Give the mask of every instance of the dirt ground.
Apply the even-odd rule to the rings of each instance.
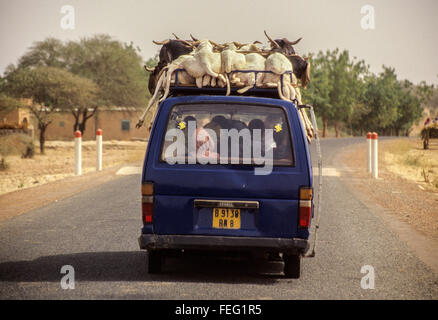
[[[356,146],[354,149],[342,155],[341,160],[347,168],[351,177],[350,184],[355,188],[366,194],[370,199],[398,216],[401,220],[410,224],[414,229],[431,238],[438,240],[438,190],[432,182],[426,183],[422,172],[425,167],[429,170],[429,181],[435,181],[435,170],[438,170],[438,145],[435,141],[431,149],[427,151],[422,150],[422,141],[418,139],[399,139],[379,142],[379,179],[372,179],[366,169],[366,144]],[[435,159],[437,164],[435,167]]]
[[[74,176],[74,142],[56,141],[48,141],[46,145],[46,151],[44,155],[40,154],[38,149],[33,159],[23,159],[19,156],[10,156],[5,159],[9,165],[8,171],[0,171],[0,195],[8,193],[13,191],[41,185],[54,181]],[[127,163],[135,162],[143,159],[146,149],[147,142],[137,141],[103,141],[103,169],[107,169],[116,166]],[[96,162],[95,141],[84,141],[82,144],[82,170],[83,174],[92,172],[96,170]]]

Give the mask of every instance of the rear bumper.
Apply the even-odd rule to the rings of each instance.
[[[213,250],[226,251],[230,250],[243,251],[258,251],[296,253],[304,254],[308,250],[309,244],[307,240],[298,238],[270,238],[248,237],[211,236],[195,235],[168,235],[142,234],[139,238],[139,244],[141,249],[146,249],[151,250],[158,249]]]

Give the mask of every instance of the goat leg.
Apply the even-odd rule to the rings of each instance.
[[[288,82],[287,81],[286,85],[288,88],[290,92],[289,98],[291,101],[295,99],[296,97],[296,93],[294,87]]]
[[[215,79],[213,78],[212,77],[208,75],[204,75],[203,78],[202,87],[204,87],[208,86],[212,83],[212,79]]]
[[[139,129],[143,125],[145,117],[147,113],[151,107],[154,103],[157,98],[159,92],[160,92],[163,81],[166,75],[167,74],[163,73],[160,78],[155,89],[154,95],[153,95],[149,101],[147,106],[144,112],[140,118],[137,124],[136,123],[136,128]]]
[[[206,71],[206,74],[210,75],[212,77],[216,78],[220,75],[212,70],[210,65],[205,63],[203,63],[204,70]]]
[[[196,85],[198,88],[202,88],[203,82],[203,77],[199,77],[197,78],[196,79]]]
[[[282,84],[281,86],[281,81],[279,80],[277,84],[278,92],[279,96],[282,100],[289,101],[291,101],[286,97],[284,96],[282,90],[283,92]]]

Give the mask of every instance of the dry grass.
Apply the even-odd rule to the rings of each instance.
[[[23,159],[18,155],[8,156],[7,159],[9,166],[8,170],[0,172],[0,194],[6,193],[16,190],[30,187],[65,178],[74,175],[74,143],[61,141],[48,141],[46,145],[46,151],[44,155],[39,153],[39,148],[35,148],[35,156],[31,159]],[[139,161],[143,159],[146,149],[146,142],[116,141],[104,141],[103,146],[103,169],[128,163]],[[83,174],[89,172],[95,171],[96,160],[95,145],[94,141],[83,142],[82,153],[82,170]]]
[[[418,139],[407,139],[405,140],[387,141],[383,142],[382,148],[384,161],[388,170],[408,180],[416,182],[422,182],[428,188],[432,190],[438,190],[438,141],[432,139],[429,150],[423,150],[422,140]]]
[[[419,138],[415,139],[379,140],[379,179],[372,179],[367,170],[366,160],[367,146],[364,139],[362,144],[358,144],[341,156],[342,162],[348,167],[343,180],[360,194],[368,198],[370,202],[378,204],[391,214],[412,226],[418,231],[431,238],[438,240],[438,216],[437,212],[438,200],[438,189],[429,184],[425,183],[421,171],[425,160],[423,154],[432,162],[437,160],[438,145],[435,140],[432,150],[422,150],[422,142]]]

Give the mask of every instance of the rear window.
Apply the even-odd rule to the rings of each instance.
[[[198,163],[205,164],[243,164],[258,165],[268,162],[275,166],[294,166],[295,162],[293,156],[291,138],[287,118],[283,109],[279,107],[255,105],[203,103],[205,104],[191,104],[175,105],[169,115],[165,137],[162,145],[161,160],[169,163],[190,164]]]

